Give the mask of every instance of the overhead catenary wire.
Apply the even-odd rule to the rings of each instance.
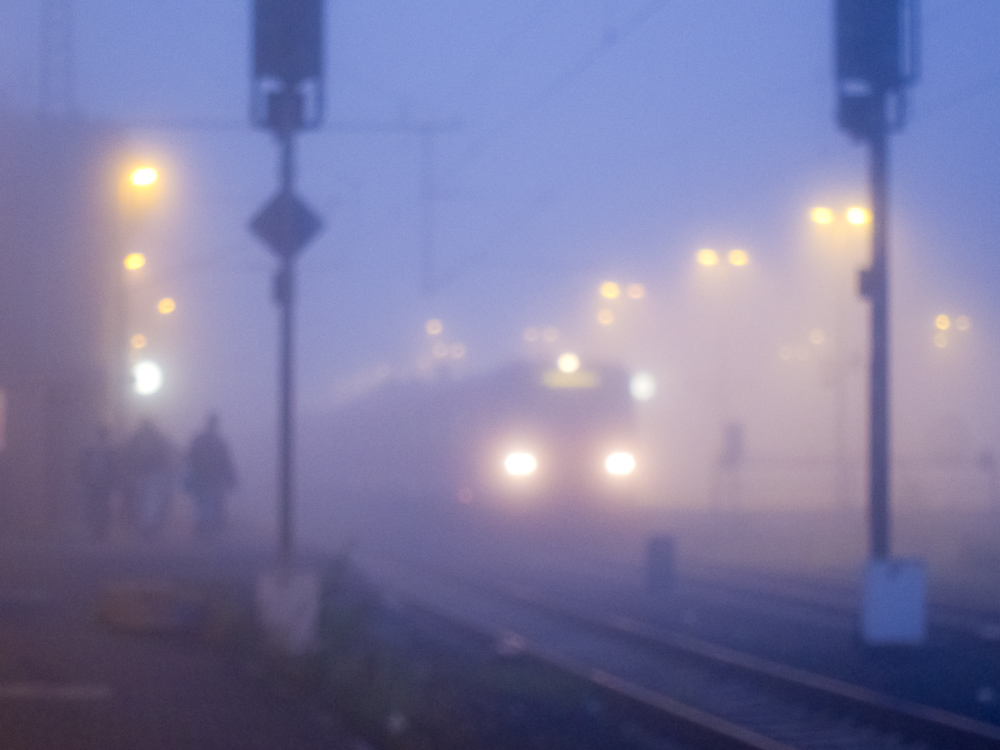
[[[600,41],[581,56],[533,96],[513,115],[501,125],[489,130],[466,149],[445,177],[452,178],[466,165],[483,152],[491,139],[509,132],[522,119],[541,106],[547,103],[572,84],[613,49],[638,31],[668,4],[669,0],[653,0],[634,13],[617,30],[608,25],[608,16],[605,12],[605,26]],[[445,286],[453,282],[456,277],[487,260],[489,253],[486,245],[498,246],[503,243],[496,240],[484,242],[483,247],[461,259],[442,273],[441,284]],[[534,217],[542,214],[552,203],[553,190],[547,188],[543,193],[544,200],[533,201],[529,210],[520,213]],[[515,224],[508,221],[491,236],[495,238],[503,234],[502,229]]]
[[[667,5],[668,0],[653,0],[628,17],[620,27],[615,28],[606,6],[600,40],[534,95],[503,123],[484,132],[449,169],[436,171],[427,155],[432,150],[427,139],[433,135],[460,129],[462,124],[455,118],[433,122],[341,120],[316,128],[316,134],[406,133],[417,135],[420,139],[422,158],[420,200],[424,204],[421,234],[421,279],[425,291],[432,291],[437,285],[432,249],[433,219],[427,216],[439,192],[433,184],[432,175],[437,172],[445,179],[450,178],[485,149],[490,140],[509,131],[523,118],[568,87],[619,44],[635,33]],[[252,131],[243,120],[218,119],[199,119],[187,120],[166,119],[128,122],[125,126],[141,130],[218,131]],[[498,56],[482,65],[472,77],[485,76],[498,57],[505,55],[558,4],[558,0],[550,0],[538,7],[504,44]],[[483,260],[485,250],[443,272],[442,280],[446,285],[463,269],[477,265]],[[541,203],[546,206],[552,202],[547,200]]]
[[[994,91],[1000,87],[1000,71],[995,71],[988,76],[960,88],[950,94],[935,99],[920,107],[915,107],[909,119],[913,121],[920,122],[947,112],[958,106],[981,97]]]
[[[460,155],[447,174],[453,176],[485,150],[490,140],[510,132],[516,124],[542,106],[549,103],[559,94],[571,85],[592,66],[617,46],[633,35],[668,4],[670,0],[652,0],[631,16],[612,34],[606,28],[599,41],[526,101],[524,105],[498,125],[482,130],[480,136]],[[477,130],[475,123],[470,123],[470,130]]]

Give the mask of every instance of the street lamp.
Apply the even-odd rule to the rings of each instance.
[[[749,257],[746,251],[739,249],[733,249],[728,254],[728,260],[731,265],[740,267],[749,264]]]
[[[698,264],[703,266],[710,267],[715,266],[720,264],[720,254],[713,249],[704,248],[697,251],[695,258]],[[724,256],[730,265],[740,267],[748,265],[750,260],[749,254],[744,249],[732,249]]]
[[[132,171],[129,177],[130,183],[136,187],[147,187],[157,183],[159,175],[156,168],[149,166],[144,166],[136,168]]]
[[[607,281],[602,284],[600,288],[600,292],[601,296],[607,299],[617,299],[621,293],[619,285],[615,282],[611,281]]]
[[[714,266],[718,264],[719,260],[718,253],[712,249],[705,248],[698,251],[696,255],[696,259],[699,264],[705,266]]]
[[[850,224],[856,226],[860,226],[871,223],[872,218],[871,213],[867,208],[860,206],[850,206],[844,212],[844,219]],[[828,225],[835,224],[837,220],[835,212],[831,208],[824,206],[815,206],[810,211],[810,220],[814,223],[820,225]]]
[[[127,254],[122,263],[127,270],[137,270],[143,267],[147,263],[144,254],[137,252]]]
[[[933,339],[935,347],[942,349],[946,348],[949,344],[949,340],[947,332],[953,328],[957,331],[962,332],[968,331],[971,326],[969,317],[965,315],[956,316],[953,320],[949,315],[942,313],[935,317],[934,322],[935,333]]]
[[[871,219],[871,215],[869,211],[862,207],[855,206],[847,209],[845,216],[848,222],[854,225],[862,225],[870,223]]]
[[[831,209],[824,207],[816,207],[811,210],[810,215],[811,220],[815,223],[823,225],[829,224],[834,221],[834,215]]]
[[[159,194],[160,173],[157,168],[149,164],[140,164],[121,172],[119,193],[120,203],[124,218],[130,223],[141,222],[152,209]]]

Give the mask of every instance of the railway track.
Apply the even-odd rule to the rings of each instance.
[[[730,748],[770,750],[853,748],[1000,748],[1000,728],[927,706],[920,705],[679,634],[657,630],[639,621],[595,614],[554,601],[524,587],[487,582],[440,571],[434,572],[383,562],[366,566],[375,578],[424,611],[495,641],[503,650],[516,652],[589,683],[643,726],[695,748]]]
[[[715,591],[751,597],[766,597],[798,604],[804,604],[852,616],[856,614],[861,595],[856,587],[823,580],[801,579],[741,570],[719,570],[690,576],[685,579],[693,593]],[[987,642],[1000,641],[1000,612],[991,609],[932,599],[928,602],[928,619],[932,626],[961,632]]]

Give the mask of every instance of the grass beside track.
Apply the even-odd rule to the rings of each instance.
[[[640,727],[621,717],[599,688],[555,667],[529,657],[513,643],[504,643],[436,617],[429,611],[384,598],[344,560],[338,560],[325,571],[320,647],[317,653],[271,665],[288,681],[339,716],[352,731],[380,750],[405,750],[431,748],[438,750],[523,750],[529,747],[555,750],[624,750],[680,747],[646,735]]]

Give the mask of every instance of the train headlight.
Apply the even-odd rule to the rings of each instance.
[[[628,452],[613,452],[606,457],[605,462],[605,469],[609,474],[619,476],[628,475],[632,473],[637,465],[634,456]]]
[[[504,461],[504,467],[508,474],[515,476],[524,476],[532,474],[537,468],[537,460],[533,454],[526,452],[513,452],[508,454]]]

